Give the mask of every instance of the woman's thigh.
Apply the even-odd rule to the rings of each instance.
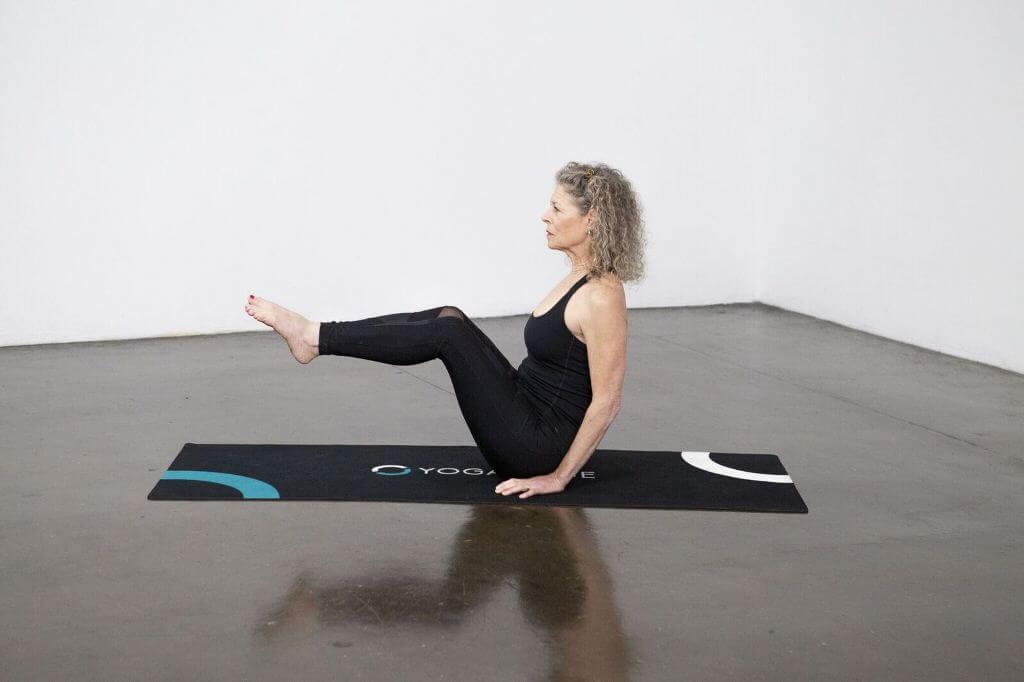
[[[499,476],[523,476],[549,472],[541,470],[548,464],[539,462],[527,439],[523,437],[534,421],[532,407],[519,393],[516,370],[486,334],[467,316],[463,314],[438,319],[447,326],[440,356],[448,370],[460,409],[475,441]]]
[[[539,431],[537,417],[533,406],[519,389],[517,371],[482,330],[457,306],[440,306],[424,310],[383,315],[359,320],[321,323],[319,345],[321,354],[341,355],[398,365],[414,364],[441,359],[449,373],[457,400],[467,425],[482,454],[499,476],[525,476],[551,472],[550,457],[538,456]]]

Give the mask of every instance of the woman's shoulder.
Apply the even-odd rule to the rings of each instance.
[[[588,276],[587,283],[591,283],[600,288],[623,291],[623,284],[616,274],[611,272],[606,272],[597,276],[591,275]]]
[[[587,282],[589,291],[588,299],[594,302],[602,301],[614,303],[618,302],[623,307],[625,307],[625,296],[623,282],[613,273],[604,273],[599,276],[589,276]]]

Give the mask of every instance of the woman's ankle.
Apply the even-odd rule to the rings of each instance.
[[[309,324],[304,334],[304,342],[315,351],[319,356],[319,347],[320,329],[321,323],[317,321],[311,321]]]

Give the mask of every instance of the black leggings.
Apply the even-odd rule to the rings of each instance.
[[[519,387],[516,370],[487,336],[457,306],[441,306],[420,311],[397,313],[352,321],[320,322],[319,351],[321,355],[342,355],[395,365],[412,365],[439,358],[448,370],[458,403],[472,436],[485,459],[499,478],[526,477],[551,473],[557,468],[568,447],[565,437],[553,437],[538,418],[534,406]]]

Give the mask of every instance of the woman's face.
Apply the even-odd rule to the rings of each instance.
[[[547,241],[549,248],[563,250],[573,248],[585,243],[589,238],[586,233],[590,222],[589,217],[580,214],[574,199],[566,192],[561,185],[556,185],[548,207],[542,216],[542,220],[546,225],[547,235]]]

